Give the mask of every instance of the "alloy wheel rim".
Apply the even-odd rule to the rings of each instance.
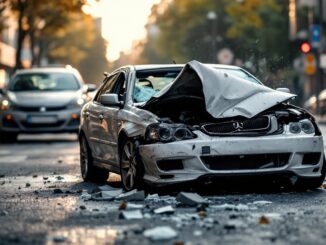
[[[135,184],[136,174],[136,158],[135,153],[134,146],[132,142],[127,142],[124,146],[122,150],[121,167],[122,180],[124,185],[127,190],[131,190],[133,188]]]

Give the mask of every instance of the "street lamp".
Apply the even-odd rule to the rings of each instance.
[[[211,27],[211,48],[212,46],[211,59],[212,63],[215,63],[216,61],[217,48],[216,47],[216,39],[217,25],[217,21],[218,15],[213,11],[209,11],[206,16],[208,20],[212,22]]]

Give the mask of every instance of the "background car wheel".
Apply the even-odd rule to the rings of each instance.
[[[7,143],[12,143],[17,141],[18,133],[13,133],[4,132],[0,133],[0,142]]]
[[[137,142],[130,140],[130,139],[124,140],[120,146],[120,164],[121,180],[124,188],[127,192],[133,189],[142,189],[144,184],[143,182],[144,170],[142,162],[138,152],[137,147],[138,147]]]
[[[93,164],[93,160],[90,148],[85,137],[86,136],[81,136],[80,139],[80,160],[81,174],[84,181],[89,181],[101,183],[107,181],[108,177],[109,177],[109,173],[107,170],[96,168]]]
[[[295,184],[294,183],[294,187],[295,189],[300,191],[310,189],[315,189],[320,187],[323,183],[325,179],[326,171],[326,160],[324,155],[323,165],[321,171],[321,176],[317,178],[299,178]]]

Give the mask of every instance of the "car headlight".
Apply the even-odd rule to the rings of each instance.
[[[293,122],[289,124],[289,131],[293,134],[298,134],[302,132],[304,132],[306,134],[313,134],[315,133],[315,129],[313,124],[309,119],[305,119],[298,122]]]
[[[5,99],[1,101],[0,108],[2,110],[6,110],[10,109],[11,105],[12,104],[8,101],[10,100]]]
[[[155,123],[148,126],[146,130],[145,137],[146,141],[151,142],[167,142],[178,141],[187,139],[191,139],[196,137],[186,125],[180,124]]]
[[[73,101],[69,103],[68,108],[80,108],[84,105],[85,101],[83,98],[78,98],[77,100],[73,100]]]

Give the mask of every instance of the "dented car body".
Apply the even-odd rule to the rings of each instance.
[[[81,170],[84,180],[106,180],[109,171],[121,174],[124,188],[128,190],[141,187],[144,182],[154,185],[164,185],[196,180],[207,177],[274,174],[282,174],[296,177],[294,184],[302,188],[314,188],[319,187],[325,177],[325,170],[322,135],[312,116],[302,109],[288,103],[295,95],[271,89],[265,86],[253,76],[239,67],[202,64],[196,61],[192,61],[185,65],[155,65],[122,67],[106,77],[94,99],[83,107],[80,132]]]

